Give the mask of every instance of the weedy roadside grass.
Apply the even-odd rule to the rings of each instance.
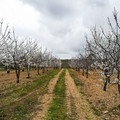
[[[83,84],[78,78],[76,78],[71,69],[68,69],[69,72],[71,77],[72,77],[74,81],[76,86],[81,86],[82,88]]]
[[[35,80],[19,86],[11,87],[11,89],[8,89],[8,90],[4,95],[0,96],[0,120],[6,120],[4,119],[11,120],[27,120],[29,118],[28,115],[34,108],[35,105],[37,104],[38,96],[43,94],[47,92],[47,87],[50,81],[60,70],[58,69],[56,70],[50,71],[40,76]]]
[[[48,115],[47,119],[50,120],[54,120],[52,119],[57,120],[63,120],[67,119],[67,115],[66,112],[67,114],[67,109],[65,103],[65,93],[66,89],[65,80],[65,70],[63,70],[63,71],[60,75],[56,84],[54,91],[54,98],[48,111]]]
[[[117,115],[117,112],[120,116],[119,111],[120,113],[120,104],[116,106],[111,109],[111,110],[109,111],[114,113],[114,111]]]

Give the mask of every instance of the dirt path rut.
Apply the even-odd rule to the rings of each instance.
[[[65,76],[66,82],[66,99],[68,110],[68,115],[70,119],[83,120],[83,117],[81,109],[81,99],[79,95],[79,92],[78,92],[73,80],[70,75],[67,69],[66,74],[66,78]]]
[[[97,120],[96,118],[91,111],[91,110],[88,104],[85,100],[83,100],[75,84],[68,71],[67,69],[66,72],[66,78],[65,76],[66,82],[66,102],[68,110],[68,113],[67,114],[69,119],[72,120],[89,120],[87,119],[92,120]]]
[[[36,109],[34,113],[32,115],[33,117],[34,115],[33,120],[45,120],[47,116],[48,109],[50,105],[51,101],[52,103],[53,95],[53,91],[55,86],[60,74],[61,74],[62,70],[50,81],[50,82],[48,86],[48,92],[44,95],[39,97],[38,100],[39,105],[37,105],[35,109]]]

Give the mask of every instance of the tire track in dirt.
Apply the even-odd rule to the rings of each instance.
[[[86,101],[81,98],[83,97],[81,97],[79,92],[75,84],[68,71],[67,69],[66,71],[66,78],[65,76],[66,82],[66,102],[68,111],[67,115],[68,115],[69,120],[89,120],[87,119],[92,120],[97,120],[96,118],[91,111],[90,107],[89,106],[86,102]]]
[[[73,81],[73,80],[70,75],[67,69],[66,71],[66,77],[65,75],[66,82],[65,80],[66,84],[66,100],[68,111],[67,115],[68,113],[68,118],[74,120],[84,120],[83,117],[81,109],[81,99],[79,95],[79,92],[78,92],[76,87]]]
[[[42,96],[41,95],[38,99],[38,104],[35,109],[35,112],[33,113],[32,114],[33,117],[34,115],[33,120],[45,120],[47,116],[48,109],[50,105],[51,101],[52,103],[53,95],[53,91],[58,79],[60,74],[61,74],[62,70],[50,81],[50,82],[48,86],[48,92]]]

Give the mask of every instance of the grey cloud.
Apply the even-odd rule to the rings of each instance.
[[[67,51],[58,51],[55,53],[60,54],[69,54],[69,52]]]
[[[33,6],[39,11],[41,11],[45,14],[51,17],[59,18],[63,18],[72,14],[74,14],[74,13],[73,10],[74,12],[73,7],[72,9],[69,5],[69,1],[68,4],[64,4],[64,2],[60,2],[56,0],[20,0],[22,1]]]
[[[96,5],[98,7],[105,7],[108,3],[110,1],[106,0],[88,0],[89,2],[89,4]]]
[[[66,6],[58,4],[59,3],[55,4],[53,3],[52,5],[52,3],[48,6],[48,10],[50,14],[51,15],[55,17],[56,17],[60,18],[65,17],[72,13],[72,10]]]
[[[53,52],[61,57],[63,56],[66,57],[74,55],[80,50],[81,50],[85,42],[84,35],[84,33],[88,33],[90,27],[94,25],[98,26],[104,26],[108,23],[106,18],[112,15],[112,11],[114,7],[114,6],[118,6],[118,0],[70,0],[20,0],[24,3],[33,7],[42,15],[42,19],[39,22],[40,25],[39,30],[38,36],[40,40],[41,44],[42,44],[48,48],[49,48],[54,51]]]

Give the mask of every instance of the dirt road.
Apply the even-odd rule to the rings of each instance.
[[[82,97],[80,92],[78,90],[74,82],[74,81],[70,75],[68,70],[66,70],[65,80],[66,88],[66,99],[67,115],[67,120],[99,120],[93,113],[91,108],[90,107],[89,103]],[[54,92],[53,94],[53,92],[58,79],[60,74],[63,71],[61,70],[50,82],[48,86],[48,92],[42,96],[40,96],[38,100],[38,104],[35,109],[34,111],[36,112],[32,113],[33,119],[34,120],[46,120],[47,118],[47,116],[48,110],[53,99]]]
[[[38,99],[38,103],[39,103],[36,107],[34,111],[36,112],[32,113],[32,115],[33,117],[34,115],[33,120],[45,120],[47,116],[47,112],[51,102],[53,98],[53,91],[55,86],[60,74],[61,74],[62,70],[50,81],[50,82],[48,86],[48,92],[44,95],[39,97]]]

